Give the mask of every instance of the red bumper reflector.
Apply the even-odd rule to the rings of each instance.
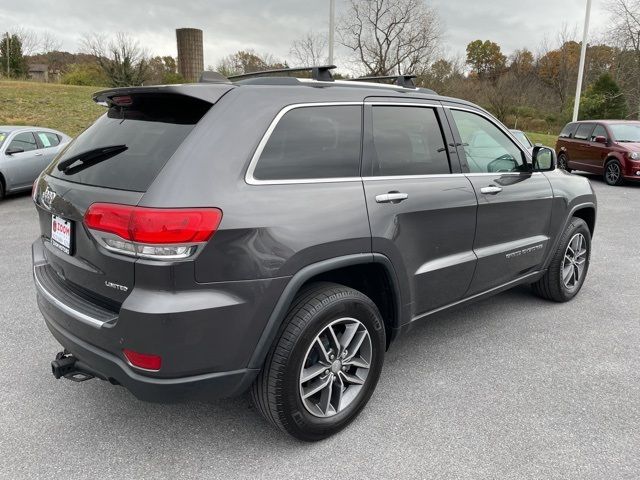
[[[126,358],[133,366],[148,370],[160,370],[161,366],[162,360],[161,356],[157,355],[140,353],[127,349],[123,349],[123,352]]]

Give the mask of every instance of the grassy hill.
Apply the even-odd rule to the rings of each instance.
[[[54,128],[74,137],[88,126],[104,111],[104,107],[96,105],[92,100],[92,94],[101,88],[38,83],[34,82],[0,81],[0,125],[33,125]],[[537,133],[527,133],[534,143],[541,143],[554,148],[557,136]]]
[[[74,137],[92,123],[106,109],[95,104],[92,99],[92,94],[101,88],[38,83],[34,82],[0,81],[0,125],[34,125],[56,129]]]

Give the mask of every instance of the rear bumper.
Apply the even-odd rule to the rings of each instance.
[[[47,252],[42,240],[38,239],[33,245],[34,276],[39,307],[48,328],[59,343],[101,378],[125,387],[141,400],[163,402],[191,398],[217,398],[234,396],[246,391],[260,370],[247,367],[268,316],[264,313],[273,309],[269,304],[278,298],[276,294],[285,278],[209,285],[196,290],[174,291],[145,290],[135,287],[118,312],[104,310],[67,289],[60,281],[47,260]],[[150,372],[131,366],[121,353],[124,348],[161,355],[163,360],[162,371]]]
[[[221,372],[169,379],[147,377],[134,371],[121,359],[114,355],[93,346],[75,336],[58,325],[47,313],[48,307],[44,298],[39,295],[38,302],[48,328],[59,343],[67,350],[97,373],[99,377],[112,383],[122,385],[140,400],[154,402],[172,402],[188,399],[198,398],[207,399],[236,396],[246,391],[258,374],[259,370],[244,369],[227,372]]]

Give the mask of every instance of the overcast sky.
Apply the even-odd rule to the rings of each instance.
[[[41,32],[47,29],[61,41],[63,50],[78,51],[83,34],[90,32],[116,33],[120,31],[132,34],[153,54],[176,56],[175,27],[194,27],[204,30],[205,53],[205,66],[214,65],[223,57],[238,50],[251,48],[261,53],[271,53],[277,57],[286,59],[292,42],[310,31],[327,32],[329,0],[72,0],[3,0],[0,10],[0,28],[9,30],[18,27]],[[448,55],[463,54],[466,44],[475,39],[489,39],[498,43],[506,54],[525,46],[535,51],[545,38],[554,39],[559,29],[565,24],[581,36],[586,0],[527,0],[516,2],[512,0],[427,0],[438,12],[443,28],[443,48]],[[592,32],[596,35],[603,34],[607,21],[606,0],[594,0],[592,15]],[[339,15],[348,1],[336,0]],[[336,54],[338,63],[346,52],[340,51]]]

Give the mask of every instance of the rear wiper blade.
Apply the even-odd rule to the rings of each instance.
[[[83,167],[90,166],[105,160],[121,153],[129,148],[125,145],[114,145],[112,146],[100,147],[72,156],[69,158],[60,162],[57,166],[58,170],[66,173],[70,170],[72,165],[77,162],[81,162]],[[81,168],[79,166],[75,168]]]

